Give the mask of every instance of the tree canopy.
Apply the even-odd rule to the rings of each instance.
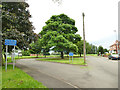
[[[2,2],[2,51],[5,51],[5,47],[4,42],[5,44],[5,39],[12,39],[17,40],[17,48],[26,50],[29,46],[29,45],[32,41],[36,41],[38,37],[37,34],[35,34],[33,30],[34,30],[34,28],[31,21],[29,20],[31,17],[29,10],[27,8],[30,6],[25,2]],[[14,47],[9,47],[8,51],[12,51],[12,48]],[[4,53],[4,55],[6,59],[6,55]]]
[[[35,54],[36,52],[38,58],[38,54],[41,52],[42,48],[41,39],[38,39],[35,43],[31,43],[30,46],[30,53]]]
[[[77,52],[78,49],[77,48],[76,43],[81,40],[81,38],[79,34],[76,34],[77,30],[78,31],[77,27],[75,27],[75,20],[71,19],[71,18],[64,14],[59,14],[61,15],[53,15],[50,19],[45,22],[46,24],[43,28],[41,32],[39,33],[41,36],[42,42],[43,47],[46,47],[43,49],[49,49],[54,46],[54,48],[52,50],[56,51],[61,52],[61,58],[64,58],[63,52],[66,52],[64,51],[68,52],[72,51],[73,52]]]
[[[90,44],[86,41],[86,54],[96,54],[97,52],[97,46]],[[78,46],[78,53],[80,54],[80,58],[82,53],[83,55],[83,42],[84,44],[83,40],[79,41],[78,41],[76,45]]]
[[[3,36],[2,34],[3,41],[2,39],[3,51],[5,47],[4,44],[5,39],[13,39],[17,40],[17,45],[20,49],[24,49],[28,48],[29,44],[34,40],[34,37],[36,40],[37,35],[35,34],[33,30],[34,28],[32,24],[32,22],[30,22],[29,18],[31,18],[31,16],[28,9],[26,9],[30,6],[25,2],[3,2],[2,5],[2,32]]]
[[[101,52],[99,53],[104,54],[104,50],[102,46],[99,46],[98,49],[98,53]]]

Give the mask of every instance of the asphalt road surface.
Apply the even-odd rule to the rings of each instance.
[[[39,81],[43,83],[43,85],[44,85],[49,88],[118,88],[118,61],[108,60],[108,59],[104,57],[100,57],[94,56],[96,57],[91,56],[87,56],[87,61],[88,65],[87,66],[73,65],[64,64],[56,63],[51,62],[37,61],[34,59],[22,59],[17,61],[16,66],[20,68],[34,78],[34,79]]]

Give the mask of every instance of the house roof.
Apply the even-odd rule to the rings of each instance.
[[[117,44],[117,43],[120,44],[120,41],[116,40],[114,44],[109,47],[111,47]]]

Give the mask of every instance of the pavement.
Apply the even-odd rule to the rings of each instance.
[[[21,59],[16,62],[16,66],[20,68],[31,76],[36,80],[43,83],[43,85],[44,85],[49,88],[118,88],[118,61],[108,60],[108,59],[104,57],[92,56],[87,56],[87,66],[74,65],[64,64],[50,62],[42,61],[37,61],[34,59]]]

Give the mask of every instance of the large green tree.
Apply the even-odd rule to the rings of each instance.
[[[54,46],[53,50],[56,51],[61,52],[61,58],[64,58],[64,54],[62,54],[66,51],[67,52],[73,51],[71,52],[77,52],[77,46],[75,45],[79,40],[80,42],[81,38],[79,34],[76,34],[77,30],[78,31],[76,27],[75,26],[75,20],[71,19],[71,18],[64,14],[59,14],[61,15],[53,15],[47,22],[46,20],[46,25],[44,26],[42,30],[39,34],[40,34],[43,41],[42,40],[43,44],[43,48],[44,46],[46,50],[47,49],[50,48]]]
[[[76,45],[78,46],[78,53],[80,54],[80,58],[82,53],[83,55],[83,40],[80,41],[78,41]]]
[[[96,54],[97,52],[97,47],[95,45],[89,44],[86,40],[86,54]],[[80,54],[80,58],[82,53],[83,55],[83,42],[84,44],[83,40],[79,41],[78,41],[76,45],[78,46],[78,53]]]
[[[104,48],[101,46],[99,46],[98,49],[98,53],[101,52],[99,53],[104,54]]]
[[[34,28],[32,24],[29,19],[31,18],[31,16],[28,9],[26,9],[30,6],[25,2],[3,2],[2,5],[2,39],[3,37],[2,44],[3,46],[2,50],[5,50],[5,46],[4,43],[5,39],[13,39],[17,40],[17,46],[21,49],[27,49],[30,43],[34,40],[34,36],[36,37],[35,33],[33,31]],[[11,52],[12,47],[10,47],[9,49]]]
[[[109,49],[108,51],[105,47],[104,52],[109,52]]]
[[[37,54],[37,58],[39,53],[41,53],[42,48],[41,39],[40,39],[35,42],[30,44],[30,52],[34,54]]]

